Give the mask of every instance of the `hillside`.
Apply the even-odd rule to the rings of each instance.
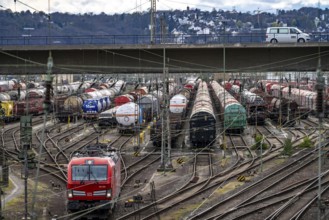
[[[270,13],[243,13],[235,11],[202,11],[198,9],[189,10],[157,11],[157,24],[156,33],[168,34],[172,33],[177,34],[219,34],[224,32],[229,33],[233,32],[246,33],[254,31],[263,31],[270,26],[296,26],[307,32],[327,32],[329,23],[329,9],[324,10],[315,8],[300,8],[302,9],[289,11],[279,10],[276,14]],[[149,30],[150,14],[147,12],[141,13],[108,15],[103,13],[98,15],[92,14],[82,14],[54,13],[50,15],[50,23],[46,13],[42,12],[35,12],[27,11],[14,13],[10,10],[0,10],[0,36],[20,36],[24,35],[43,36],[64,36],[87,35],[149,35]]]

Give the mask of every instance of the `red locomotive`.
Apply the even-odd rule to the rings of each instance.
[[[68,165],[68,182],[67,180],[68,211],[73,212],[84,210],[86,211],[84,217],[102,219],[102,218],[107,219],[114,207],[119,197],[121,181],[121,162],[117,153],[107,145],[103,144],[97,144],[95,145],[86,147],[86,151],[82,153],[77,153],[75,157],[72,158]]]

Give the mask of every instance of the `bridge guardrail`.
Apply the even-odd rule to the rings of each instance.
[[[19,36],[0,36],[0,45],[115,45],[130,44],[134,45],[143,44],[198,44],[212,44],[235,43],[265,43],[265,34],[253,33],[249,34],[220,34],[216,35],[210,34],[192,35],[188,34],[166,35],[159,35],[155,36],[153,43],[151,43],[150,36],[148,35],[92,35],[70,36],[33,36],[29,35]],[[323,33],[315,32],[310,34],[311,36],[311,42],[329,42],[329,33]]]

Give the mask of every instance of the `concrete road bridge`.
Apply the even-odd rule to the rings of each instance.
[[[179,45],[175,44],[141,45],[68,45],[0,45],[0,74],[41,74],[46,73],[47,67],[46,65],[50,50],[54,61],[53,73],[58,74],[71,74],[94,73],[104,74],[115,73],[125,73],[129,74],[138,73],[162,73],[164,68],[168,68],[169,73],[202,73],[227,72],[256,72],[279,71],[315,71],[318,64],[318,58],[321,57],[321,68],[325,71],[329,71],[329,42],[312,42],[300,44],[295,43],[291,44],[243,43],[227,44]]]

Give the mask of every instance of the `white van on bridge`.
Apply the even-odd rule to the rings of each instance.
[[[310,41],[310,35],[302,32],[302,31],[295,27],[268,27],[266,33],[266,42],[273,43],[294,43],[299,42],[297,43],[302,43]]]

